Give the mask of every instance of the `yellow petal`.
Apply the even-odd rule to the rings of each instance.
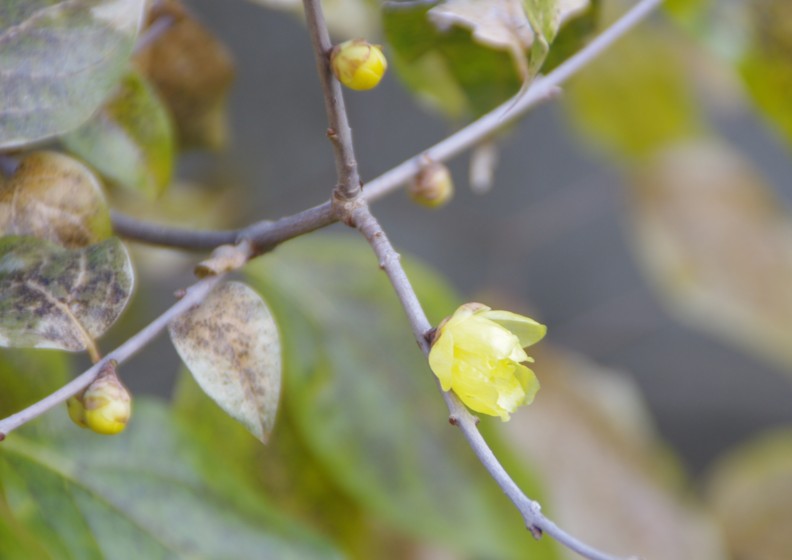
[[[515,376],[523,388],[525,396],[521,404],[526,405],[531,404],[533,401],[535,396],[540,388],[540,384],[533,371],[527,367],[520,364],[518,364],[515,370]]]
[[[455,322],[452,326],[456,345],[472,353],[490,356],[494,359],[510,358],[521,362],[523,357],[527,357],[521,347],[518,338],[507,330],[493,322],[475,315],[461,321]]]
[[[533,345],[544,337],[546,333],[546,326],[539,323],[530,318],[507,311],[499,310],[485,310],[477,313],[482,317],[492,321],[514,334],[519,339],[520,347],[525,347]]]
[[[451,332],[442,329],[439,336],[432,346],[429,353],[428,359],[430,367],[440,382],[441,386],[444,391],[450,391],[452,383],[452,369],[454,362],[454,338]]]

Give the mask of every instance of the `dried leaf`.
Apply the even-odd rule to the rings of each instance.
[[[632,200],[632,223],[638,256],[675,313],[696,326],[786,365],[792,364],[792,346],[789,342],[792,323],[792,223],[772,192],[739,154],[721,145],[700,143],[683,145],[659,154],[644,166],[636,177]]]
[[[7,236],[0,239],[0,346],[50,348],[78,351],[85,350],[92,340],[101,336],[117,319],[131,296],[134,275],[128,254],[123,244],[116,237],[81,249],[65,249],[48,241],[30,237]]]
[[[84,125],[61,138],[68,149],[82,158],[106,177],[126,188],[140,192],[152,198],[158,196],[170,184],[174,157],[173,132],[168,114],[157,95],[141,76],[134,72],[126,75],[112,98]]]
[[[111,235],[112,229],[108,207],[99,182],[92,172],[76,160],[54,152],[34,152],[23,159],[9,181],[0,185],[0,235],[26,235],[48,240],[68,248],[82,247],[104,240]]]
[[[654,433],[647,411],[636,388],[627,377],[604,369],[573,356],[544,348],[536,359],[543,388],[532,406],[515,415],[509,423],[497,423],[497,428],[507,437],[513,451],[536,468],[543,481],[543,488],[547,493],[545,504],[559,524],[583,541],[621,557],[637,557],[655,560],[721,560],[726,557],[719,535],[711,519],[687,500],[679,483],[680,475]]]
[[[20,146],[66,132],[78,126],[90,117],[111,91],[125,70],[142,17],[145,0],[5,0],[0,7],[0,119],[0,148]]]
[[[234,77],[234,65],[231,53],[213,34],[177,2],[170,0],[156,3],[148,13],[149,24],[164,20],[167,25],[165,31],[137,55],[136,61],[166,103],[175,122],[179,144],[184,148],[194,147],[220,149],[227,141],[226,98]]]
[[[787,429],[768,433],[739,447],[717,462],[709,477],[707,494],[713,511],[720,521],[733,558],[761,560],[781,560],[789,557],[792,546],[792,533],[789,529],[792,525],[792,433]]]
[[[266,443],[274,424],[280,392],[281,380],[280,342],[276,325],[266,304],[254,290],[242,283],[229,282],[217,288],[200,304],[173,322],[170,327],[171,338],[180,356],[204,391],[231,416],[240,421],[260,440]]]

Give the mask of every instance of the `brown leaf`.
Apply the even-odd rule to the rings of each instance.
[[[239,282],[229,282],[217,288],[200,304],[170,324],[171,338],[179,354],[202,389],[230,415],[242,423],[262,442],[266,442],[273,427],[279,399],[281,382],[281,364],[279,335],[273,318],[266,304],[253,289]]]
[[[220,148],[226,143],[227,133],[225,103],[227,94],[234,77],[234,66],[231,53],[211,32],[198,21],[178,2],[173,0],[155,3],[148,15],[149,26],[156,21],[164,21],[167,26],[164,32],[138,54],[136,60],[143,72],[154,85],[170,110],[176,124],[179,143],[186,148],[195,147]]]
[[[109,212],[99,181],[84,165],[69,157],[53,152],[34,152],[23,159],[12,177],[0,187],[0,235],[28,235],[48,240],[69,248],[82,247],[108,238],[112,233]]]
[[[560,525],[583,541],[621,557],[632,555],[654,560],[721,560],[725,557],[720,540],[710,520],[684,500],[676,482],[679,475],[655,436],[644,405],[636,389],[627,378],[575,357],[546,349],[536,359],[542,388],[531,406],[515,415],[510,422],[499,424],[516,453],[537,470],[543,482],[547,510]]]
[[[638,256],[674,311],[683,319],[700,328],[787,365],[792,363],[792,222],[771,190],[740,155],[722,145],[699,143],[681,145],[656,156],[641,169],[635,179],[636,188],[631,191],[632,223]]]

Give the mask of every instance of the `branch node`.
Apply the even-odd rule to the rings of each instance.
[[[0,442],[4,441],[6,437],[6,434],[1,432],[0,433]]]
[[[449,423],[453,426],[457,426],[460,424],[460,420],[458,416],[455,414],[451,414],[448,419]]]
[[[334,189],[331,201],[336,219],[351,227],[356,227],[356,223],[354,217],[356,211],[366,206],[366,202],[359,197],[350,198],[346,196],[344,189],[339,185]]]
[[[186,294],[187,293],[185,289],[183,288],[179,288],[181,289],[177,289],[174,293],[174,297],[178,300],[182,299]]]
[[[532,536],[537,540],[541,539],[543,535],[543,530],[539,527],[536,525],[530,525],[529,524],[528,529]]]

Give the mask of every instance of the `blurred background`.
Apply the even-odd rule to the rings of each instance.
[[[786,9],[781,1],[724,2],[718,10],[705,2],[678,2],[605,53],[602,60],[572,82],[560,99],[542,105],[494,140],[498,157],[490,190],[482,194],[469,184],[469,153],[449,163],[457,189],[453,202],[438,210],[422,209],[400,191],[372,206],[398,250],[423,261],[447,279],[463,298],[527,313],[548,325],[547,350],[538,349],[537,373],[550,392],[555,382],[541,365],[564,363],[567,369],[618,371],[619,386],[600,405],[620,410],[639,393],[647,408],[615,420],[625,431],[645,420],[678,458],[678,465],[696,481],[703,480],[724,453],[766,432],[792,424],[792,231],[785,208],[792,196],[787,117],[790,68],[757,63],[789,55],[792,36],[772,26]],[[192,0],[185,5],[230,49],[237,69],[229,100],[228,145],[216,153],[191,152],[181,157],[177,175],[183,183],[205,187],[205,204],[215,209],[202,226],[234,227],[264,218],[277,218],[325,201],[334,183],[334,162],[325,134],[326,118],[309,38],[299,15],[240,1]],[[345,92],[363,181],[372,178],[439,141],[472,118],[463,111],[442,110],[442,98],[422,101],[396,77],[405,61],[393,65],[380,87],[370,92]],[[147,249],[139,262],[144,289],[160,296],[138,300],[128,321],[142,325],[188,280],[193,258]],[[162,340],[128,367],[149,375],[126,375],[133,390],[165,394],[174,381],[162,372],[177,371],[178,358]],[[384,40],[387,56],[402,56],[383,35],[379,20],[357,2],[326,2],[338,39],[363,35]],[[612,1],[601,8],[595,29],[629,5]],[[592,399],[602,390],[572,377],[568,384]],[[166,261],[177,273],[146,286],[146,274],[161,272]],[[792,550],[781,545],[765,558],[792,558]],[[706,555],[667,553],[666,558],[702,558]],[[178,187],[169,203],[178,207]],[[527,426],[515,440],[533,433]],[[572,453],[556,460],[575,461]]]

